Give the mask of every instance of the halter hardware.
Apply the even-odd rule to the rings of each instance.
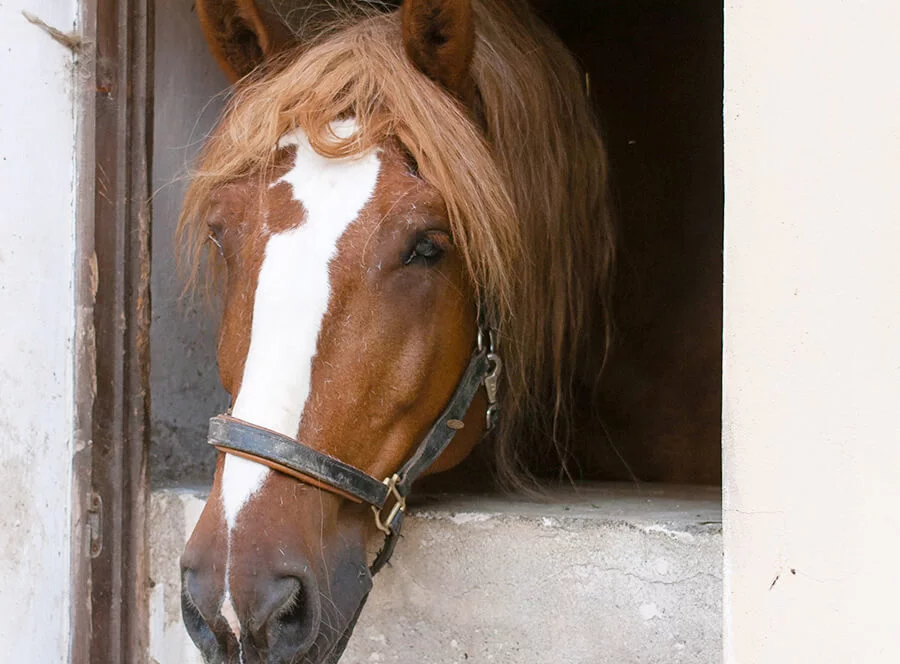
[[[381,514],[386,506],[384,504],[380,509],[373,505],[371,508],[374,514],[376,526],[379,530],[389,536],[393,535],[393,529],[395,521],[401,512],[405,514],[406,506],[406,498],[397,491],[397,484],[400,478],[396,473],[390,478],[385,479],[384,484],[389,488],[389,494],[395,501],[386,519],[382,520]]]
[[[479,352],[485,349],[484,343],[485,335],[488,340],[487,351],[487,358],[491,366],[489,372],[484,378],[483,383],[486,392],[488,404],[486,412],[486,433],[491,431],[496,426],[499,416],[498,395],[499,379],[503,367],[502,360],[499,354],[500,336],[499,331],[491,328],[485,333],[480,327],[477,338],[477,345]]]
[[[357,468],[312,448],[293,438],[234,418],[228,413],[210,419],[208,443],[223,452],[247,458],[289,475],[302,482],[314,486],[355,502],[369,504],[373,512],[376,528],[385,535],[385,544],[370,568],[373,577],[388,561],[399,538],[406,509],[406,501],[415,480],[437,460],[463,426],[463,420],[478,390],[483,386],[487,395],[486,434],[496,426],[499,413],[498,398],[499,379],[503,366],[499,351],[500,334],[494,329],[478,327],[476,347],[451,399],[411,457],[400,470],[382,481]],[[393,501],[386,517],[382,516],[390,500]]]

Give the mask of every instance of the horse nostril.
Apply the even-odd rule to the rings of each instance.
[[[292,661],[298,655],[307,652],[312,646],[318,634],[320,617],[320,607],[319,594],[313,576],[302,579],[295,577],[285,577],[275,580],[266,591],[265,605],[271,608],[269,617],[262,626],[269,648],[269,652],[274,661]]]

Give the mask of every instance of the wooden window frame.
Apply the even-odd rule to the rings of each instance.
[[[153,0],[82,0],[76,80],[77,146],[77,221],[75,391],[75,454],[73,460],[72,530],[72,582],[70,663],[130,664],[146,661],[148,649],[148,578],[146,525],[148,500],[150,269],[150,177],[152,134],[152,86]]]

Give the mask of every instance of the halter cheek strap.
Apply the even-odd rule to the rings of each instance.
[[[396,473],[382,481],[357,468],[316,450],[290,437],[223,414],[210,419],[208,443],[221,451],[253,460],[306,483],[331,492],[352,501],[371,505],[377,528],[386,535],[385,544],[370,569],[374,576],[390,559],[400,534],[408,496],[414,483],[440,456],[463,426],[463,420],[478,390],[484,385],[488,399],[486,431],[494,427],[497,414],[497,382],[503,366],[497,350],[498,338],[493,329],[488,335],[489,343],[485,344],[485,335],[479,330],[477,347],[450,401],[411,457]]]

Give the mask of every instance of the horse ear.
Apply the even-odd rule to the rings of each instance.
[[[261,6],[254,0],[196,0],[196,8],[203,32],[211,51],[230,80],[235,82],[290,42],[290,32],[267,1],[263,0]]]
[[[475,36],[471,0],[404,0],[402,8],[402,33],[405,50],[412,63],[427,76],[459,97],[464,96],[468,80],[468,72],[474,50]]]

